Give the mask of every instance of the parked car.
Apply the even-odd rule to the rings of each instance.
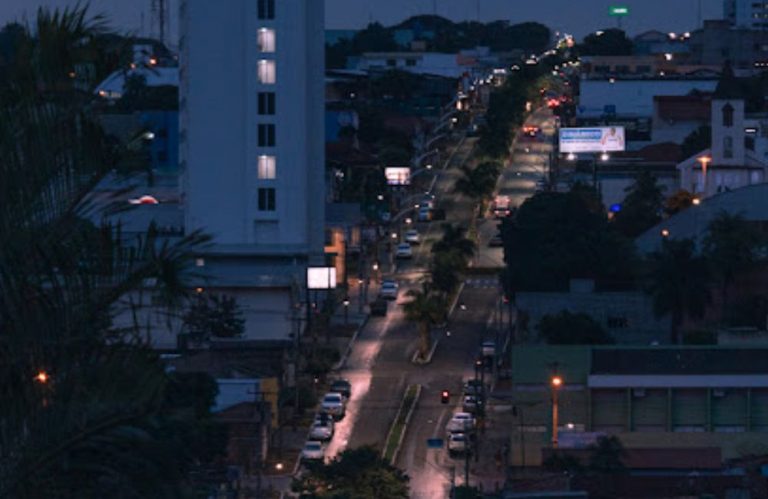
[[[540,180],[537,180],[535,185],[535,189],[536,193],[545,191],[547,188],[547,181],[543,179],[539,179]]]
[[[420,244],[421,240],[419,232],[415,229],[411,229],[411,230],[406,231],[404,238],[407,243],[414,244]]]
[[[337,379],[331,383],[330,390],[332,392],[339,393],[348,399],[350,398],[351,394],[351,385],[349,381],[345,379]]]
[[[385,298],[379,298],[370,303],[370,314],[374,316],[387,316],[388,302]]]
[[[483,341],[481,348],[481,352],[482,356],[487,357],[491,357],[496,355],[496,344],[494,340]]]
[[[321,404],[321,409],[325,412],[333,416],[334,418],[339,419],[343,418],[345,411],[345,402],[344,398],[340,393],[330,392],[323,397]]]
[[[417,220],[421,222],[428,222],[432,220],[432,209],[426,206],[423,206],[419,208],[419,209],[417,217]]]
[[[321,441],[328,441],[333,437],[334,431],[334,422],[332,417],[327,415],[323,419],[318,416],[311,426],[309,435],[312,440]]]
[[[435,196],[431,194],[426,194],[422,199],[419,204],[421,208],[425,207],[430,209],[434,209],[435,207]]]
[[[490,246],[488,247],[499,247],[503,246],[503,241],[501,233],[498,233],[492,237],[489,241],[488,245]]]
[[[393,300],[397,298],[398,290],[398,285],[396,281],[391,279],[386,279],[382,281],[382,283],[379,292],[379,297],[385,299]]]
[[[464,433],[475,429],[475,421],[473,415],[468,412],[456,412],[446,426],[446,431],[449,433]]]
[[[483,404],[482,398],[478,395],[465,395],[463,401],[462,407],[464,411],[473,414],[477,412],[478,408],[482,406]]]
[[[464,387],[464,394],[469,395],[482,395],[483,391],[483,386],[481,381],[474,379],[470,379],[465,382]]]
[[[399,259],[408,259],[412,258],[413,254],[411,245],[406,242],[401,243],[396,247],[395,257]]]
[[[449,455],[462,454],[470,450],[470,443],[469,439],[466,434],[461,432],[451,433],[448,437],[447,444]]]
[[[319,461],[324,459],[324,450],[323,446],[321,442],[316,440],[311,440],[306,442],[301,452],[301,461]]]

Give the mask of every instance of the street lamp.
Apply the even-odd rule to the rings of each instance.
[[[692,200],[692,204],[696,206],[700,205],[701,203],[701,199],[697,197],[694,197]]]
[[[344,315],[345,325],[349,324],[348,323],[348,309],[350,304],[350,300],[349,296],[346,296],[343,301],[344,311]]]
[[[50,377],[46,371],[42,370],[35,375],[34,380],[39,383],[42,384],[46,384],[50,379]]]
[[[609,160],[610,158],[610,157],[607,152],[603,152],[600,156],[601,161],[605,162]]]
[[[569,161],[575,161],[577,157],[573,152],[571,152],[567,154],[566,159]]]
[[[669,237],[670,233],[670,232],[667,228],[661,230],[661,236],[665,238]]]
[[[555,450],[558,446],[558,396],[559,390],[562,386],[563,380],[559,375],[555,375],[550,380],[552,395],[552,445]]]
[[[707,169],[708,165],[712,160],[711,156],[701,156],[696,159],[701,165],[702,171],[702,177],[703,193],[705,197],[707,194]]]

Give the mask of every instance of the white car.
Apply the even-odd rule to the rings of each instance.
[[[345,413],[345,401],[343,396],[339,393],[333,392],[329,392],[323,397],[321,405],[321,410],[337,419],[341,419]]]
[[[325,441],[329,440],[333,437],[334,431],[334,422],[332,417],[328,416],[322,417],[322,415],[318,415],[312,425],[310,431],[310,437],[312,440]]]
[[[447,444],[448,450],[450,454],[455,454],[464,453],[468,451],[470,447],[469,439],[465,433],[458,432],[456,433],[451,433],[448,437]]]
[[[446,426],[446,431],[449,433],[462,433],[473,430],[475,427],[475,420],[472,414],[465,412],[456,412]]]
[[[398,292],[398,285],[396,281],[390,279],[386,279],[382,281],[382,283],[379,292],[379,297],[393,300],[397,298]]]
[[[318,461],[324,459],[324,451],[322,443],[314,440],[311,440],[306,442],[301,452],[301,461]]]
[[[407,259],[412,258],[413,254],[411,244],[404,242],[397,245],[395,256],[399,259]]]
[[[404,238],[407,243],[414,244],[420,244],[421,240],[420,235],[418,231],[414,229],[413,229],[406,231]]]

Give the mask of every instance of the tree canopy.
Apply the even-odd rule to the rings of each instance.
[[[581,55],[601,55],[606,56],[627,55],[631,55],[633,50],[633,44],[624,31],[616,28],[611,28],[591,33],[585,37],[582,43],[578,45],[578,50]]]
[[[329,463],[312,466],[309,471],[294,481],[292,489],[306,499],[354,499],[358,498],[375,499],[405,499],[409,498],[408,476],[382,459],[374,448],[366,446],[354,449],[346,449]]]
[[[613,222],[617,230],[628,237],[635,238],[661,221],[661,216],[664,198],[663,193],[664,187],[658,185],[656,177],[647,170],[641,170],[636,176],[634,183],[625,190],[627,194],[621,205],[621,210],[615,214]]]
[[[588,344],[611,344],[615,342],[602,326],[588,315],[583,313],[573,313],[564,310],[555,315],[546,315],[540,320],[538,327],[540,335],[548,344],[565,345]]]
[[[634,251],[631,243],[608,224],[607,217],[600,201],[591,188],[576,186],[570,192],[564,193],[547,192],[538,194],[526,200],[519,208],[514,218],[505,219],[502,224],[502,237],[504,242],[505,282],[508,291],[523,290],[566,290],[571,278],[594,278],[599,286],[608,287],[625,285],[633,279],[633,269]]]

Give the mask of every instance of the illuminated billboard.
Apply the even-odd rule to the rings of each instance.
[[[395,186],[410,185],[410,175],[411,171],[410,167],[385,167],[385,176],[388,184]]]
[[[623,126],[616,126],[614,127],[565,128],[561,128],[559,132],[559,147],[561,153],[595,153],[625,151],[625,130]]]
[[[332,289],[336,288],[336,269],[333,267],[307,267],[307,285],[308,289]]]

